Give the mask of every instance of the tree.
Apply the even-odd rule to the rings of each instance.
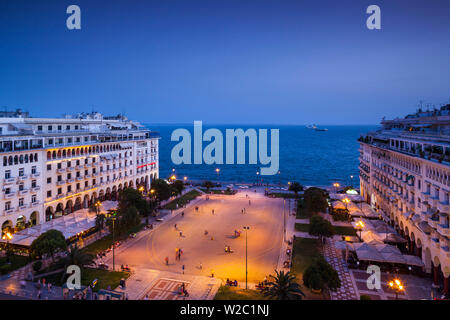
[[[177,180],[172,183],[172,188],[175,192],[177,195],[181,195],[183,190],[185,189],[185,185],[183,181],[179,180]]]
[[[154,195],[155,199],[159,202],[166,200],[170,198],[172,194],[172,191],[169,184],[164,180],[160,179],[155,179],[157,180],[152,181],[151,189],[155,190],[154,191]]]
[[[304,206],[307,211],[307,212],[311,213],[326,212],[326,210],[328,206],[327,197],[328,199],[328,193],[324,190],[319,188],[313,187],[306,189],[304,193]]]
[[[311,235],[320,237],[322,244],[323,242],[323,238],[333,237],[334,233],[334,229],[331,223],[320,216],[316,215],[315,215],[310,218],[309,230],[309,234]]]
[[[203,184],[203,185],[207,190],[208,194],[210,190],[210,189],[215,186],[214,185],[211,181],[205,181]]]
[[[114,230],[115,234],[120,235],[125,235],[130,229],[139,225],[141,221],[141,219],[137,210],[134,206],[128,207],[119,209],[114,216],[115,220],[114,225]],[[107,223],[110,229],[111,234],[112,232],[112,219],[107,219]]]
[[[118,206],[119,210],[124,209],[130,207],[135,207],[139,213],[145,216],[150,213],[150,207],[148,203],[142,195],[142,193],[135,189],[131,188],[125,188],[120,192],[119,197],[119,202]]]
[[[306,287],[317,290],[322,290],[327,288],[333,291],[339,288],[341,284],[338,273],[333,268],[322,256],[319,258],[315,259],[311,265],[306,269],[303,275],[303,282]]]
[[[274,276],[272,275],[268,276],[274,280],[268,283],[268,288],[264,290],[264,294],[269,297],[273,299],[282,300],[297,300],[301,299],[304,294],[301,290],[299,285],[296,281],[295,276],[291,275],[289,271],[285,273],[284,271],[279,271],[275,270],[276,275]]]
[[[289,185],[289,191],[293,191],[295,194],[297,199],[298,195],[298,192],[303,191],[303,187],[300,183],[296,182],[294,182]]]
[[[104,214],[98,214],[96,215],[95,224],[97,228],[100,232],[101,233],[105,226],[105,224],[106,218]]]
[[[30,253],[33,258],[41,257],[44,255],[50,255],[53,261],[54,254],[60,251],[65,251],[67,247],[66,241],[64,236],[61,231],[56,230],[52,229],[43,233],[37,238],[33,241],[30,247]]]
[[[74,245],[69,247],[68,253],[64,260],[66,266],[73,265],[77,265],[80,267],[88,266],[93,264],[94,262],[94,256],[84,251],[79,249],[77,245]]]

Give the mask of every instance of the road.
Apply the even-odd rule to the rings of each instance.
[[[263,280],[266,275],[273,274],[277,264],[283,237],[283,200],[266,198],[261,194],[248,190],[232,196],[226,195],[212,195],[209,200],[202,200],[197,204],[200,211],[196,212],[194,206],[186,208],[184,216],[178,215],[160,226],[150,234],[138,240],[125,250],[116,255],[116,265],[127,264],[134,270],[143,269],[153,269],[178,273],[182,273],[182,265],[185,266],[184,274],[209,276],[213,272],[215,277],[223,279],[227,278],[241,282],[245,280],[245,233],[242,226],[249,226],[248,237],[248,282],[257,282]],[[180,262],[175,260],[175,248],[181,248],[183,252]],[[225,253],[224,249],[226,245],[231,247],[234,253]],[[234,238],[234,230],[241,230],[241,237]],[[165,265],[165,257],[169,257],[169,265]],[[243,208],[247,209],[245,215],[240,212]],[[203,233],[208,230],[208,236]],[[173,227],[177,223],[177,230]],[[249,199],[245,198],[248,193]]]

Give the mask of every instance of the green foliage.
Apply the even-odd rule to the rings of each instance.
[[[303,275],[303,282],[306,287],[317,290],[327,289],[327,288],[333,291],[339,288],[341,284],[338,273],[333,268],[323,257],[321,257],[314,260],[312,264],[306,269]]]
[[[360,296],[360,300],[371,300],[371,297],[368,295],[363,295],[365,294],[361,295]]]
[[[77,265],[81,267],[85,266],[92,265],[94,261],[94,256],[84,251],[79,249],[78,246],[74,245],[76,246],[70,246],[69,250],[68,251],[68,255],[64,258],[66,266],[71,265]]]
[[[128,206],[130,207],[120,208],[117,212],[114,223],[114,232],[116,236],[122,236],[128,233],[128,230],[139,225],[141,219],[139,215],[138,210],[133,206]],[[112,219],[108,219],[107,223],[109,227],[111,232],[113,231],[112,226],[113,226]]]
[[[61,232],[57,230],[52,229],[43,233],[37,238],[33,241],[30,247],[30,253],[33,258],[40,257],[44,255],[50,255],[52,259],[55,253],[59,251],[65,251],[67,247],[66,241],[64,236]]]
[[[179,180],[177,180],[173,182],[171,186],[172,190],[174,191],[176,195],[181,195],[183,190],[185,189],[185,185],[183,181]]]
[[[315,236],[322,237],[320,238],[327,237],[332,237],[334,234],[334,229],[331,223],[320,216],[316,215],[315,215],[310,218],[309,230],[309,234]]]
[[[98,214],[96,215],[95,224],[98,230],[103,230],[105,226],[106,218],[104,214]]]
[[[272,299],[283,300],[300,300],[304,296],[305,296],[296,280],[295,276],[291,275],[290,272],[279,271],[275,270],[275,276],[271,275],[270,276],[273,280],[268,283],[268,288],[264,290],[264,294]]]
[[[139,213],[145,216],[150,213],[150,209],[149,205],[142,195],[142,193],[137,190],[133,188],[126,188],[120,192],[119,197],[119,202],[118,206],[119,210],[123,210],[129,207],[135,207]]]
[[[207,189],[208,193],[209,191],[213,186],[214,188],[214,184],[210,181],[204,181],[203,186]]]
[[[289,185],[289,191],[293,191],[297,197],[298,192],[303,191],[303,187],[300,183],[296,182],[294,182]]]
[[[312,187],[307,189],[304,193],[304,208],[308,211],[306,212],[312,213],[325,212],[328,206],[328,202],[327,201],[328,195],[326,191],[322,189],[314,187]]]
[[[155,197],[158,202],[164,201],[170,198],[172,194],[172,190],[169,184],[164,180],[160,179],[152,180],[151,189],[155,190],[154,195]]]

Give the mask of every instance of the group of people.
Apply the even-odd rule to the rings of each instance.
[[[185,283],[183,282],[178,289],[178,293],[179,295],[183,295],[185,297],[189,297],[189,294],[187,290],[186,291]]]
[[[269,283],[266,277],[263,281],[259,282],[256,286],[257,289],[263,289],[267,287]]]
[[[230,246],[225,246],[225,252],[228,253],[232,253],[233,252]]]
[[[183,254],[183,250],[181,248],[177,248],[175,249],[176,253],[176,260],[180,261],[181,259],[181,255]]]
[[[126,263],[125,267],[122,263],[121,267],[121,271],[128,271],[129,273],[130,269]]]
[[[237,287],[238,285],[238,284],[237,280],[232,281],[228,278],[227,277],[226,284],[226,285],[230,286],[234,286]]]

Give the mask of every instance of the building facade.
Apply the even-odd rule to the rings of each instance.
[[[149,188],[152,180],[158,178],[159,167],[158,146],[159,135],[122,116],[106,117],[98,113],[82,114],[60,118],[29,118],[20,113],[9,113],[4,117],[0,117],[0,181],[2,188],[2,194],[0,200],[0,224],[3,230],[19,230],[32,225],[36,225],[89,206],[97,199],[104,200],[115,199],[119,191],[128,187],[140,187]]]
[[[360,136],[360,186],[361,194],[367,202],[377,208],[381,215],[407,239],[409,252],[420,257],[425,265],[425,271],[432,274],[435,287],[440,285],[448,295],[448,280],[450,273],[450,237],[449,220],[450,206],[449,202],[450,188],[450,104],[438,110],[428,111],[418,111],[401,119],[382,120],[380,130]]]

